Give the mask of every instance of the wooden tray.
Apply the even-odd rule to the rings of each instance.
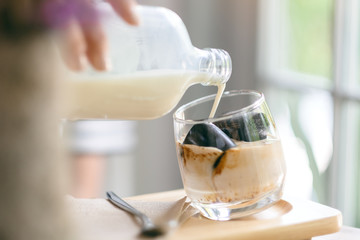
[[[233,220],[223,222],[210,220],[198,215],[192,217],[170,235],[168,239],[175,240],[190,240],[194,239],[201,240],[210,240],[214,239],[229,240],[233,239],[240,240],[261,240],[265,239],[272,240],[301,240],[310,239],[313,237],[333,233],[339,231],[342,224],[342,216],[340,211],[314,202],[294,199],[287,199],[280,201],[270,208],[262,212],[249,217]],[[140,199],[150,201],[169,201],[178,199],[185,194],[183,190],[172,191],[131,197],[128,199]]]

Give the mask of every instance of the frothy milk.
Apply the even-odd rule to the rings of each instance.
[[[285,175],[285,163],[283,158],[280,140],[276,139],[272,140],[265,140],[253,142],[236,142],[237,147],[229,149],[225,152],[213,147],[206,147],[177,143],[177,146],[180,151],[180,165],[185,189],[188,195],[194,202],[198,202],[203,204],[226,203],[241,203],[246,204],[263,196],[279,188],[283,183]],[[221,163],[214,167],[214,163],[222,155]]]
[[[130,75],[123,75],[120,77],[108,77],[90,76],[82,79],[78,79],[69,81],[69,90],[71,95],[70,104],[70,109],[67,118],[71,120],[80,119],[98,119],[102,118],[115,119],[152,119],[160,117],[172,110],[177,104],[188,87],[197,83],[206,83],[212,85],[217,85],[222,81],[207,73],[203,73],[192,71],[157,70],[155,71],[145,71]],[[212,111],[215,113],[216,108]],[[221,97],[223,89],[220,94]]]

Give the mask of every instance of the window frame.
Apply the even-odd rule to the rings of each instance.
[[[341,156],[344,154],[344,144],[341,140],[343,136],[343,128],[345,121],[342,116],[348,102],[355,102],[360,105],[360,84],[359,77],[360,73],[356,72],[359,61],[359,55],[357,51],[353,51],[354,48],[358,50],[356,46],[360,44],[359,37],[360,22],[358,16],[360,12],[360,3],[356,0],[343,1],[341,0],[334,0],[332,47],[333,55],[333,74],[329,81],[323,77],[317,76],[281,69],[279,62],[274,60],[279,58],[282,51],[280,49],[284,35],[283,29],[286,22],[282,13],[286,7],[286,0],[259,0],[258,22],[257,85],[266,89],[269,86],[278,88],[282,90],[293,91],[300,93],[305,93],[311,90],[322,90],[327,92],[331,95],[333,102],[333,155],[326,178],[331,183],[322,187],[327,187],[326,192],[327,204],[345,211],[344,222],[350,225],[355,225],[355,221],[360,222],[360,220],[348,215],[349,207],[359,207],[349,200],[340,197],[338,194],[343,186],[347,184],[351,184],[349,179],[345,173],[347,169],[341,166],[345,163]],[[352,166],[360,163],[359,158],[355,164],[352,159],[348,159],[347,165]],[[358,80],[358,86],[350,85]],[[356,15],[355,19],[351,16]],[[288,81],[289,77],[293,80]]]

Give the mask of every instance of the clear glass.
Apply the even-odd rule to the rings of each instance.
[[[203,216],[215,220],[226,220],[246,216],[260,211],[274,204],[281,198],[286,171],[282,148],[275,124],[262,93],[254,91],[240,90],[224,92],[214,118],[208,119],[216,95],[207,96],[193,101],[180,107],[174,114],[174,129],[178,160],[185,191],[192,202],[193,206],[200,210]]]
[[[140,19],[140,25],[135,27],[129,25],[123,21],[107,2],[100,2],[96,5],[100,13],[100,18],[105,29],[109,44],[112,69],[105,74],[117,74],[132,73],[138,71],[148,71],[158,69],[195,71],[221,75],[221,82],[225,82],[229,79],[231,72],[231,62],[230,57],[226,51],[219,49],[199,49],[193,46],[186,27],[180,17],[174,12],[169,9],[159,7],[138,5],[135,9]]]

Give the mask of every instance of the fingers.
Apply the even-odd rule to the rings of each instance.
[[[108,57],[108,46],[106,37],[103,28],[99,22],[95,21],[91,25],[87,24],[83,24],[82,28],[86,45],[86,55],[91,65],[97,70],[109,70],[111,67],[111,63]],[[109,0],[113,7],[116,12],[127,22],[132,25],[138,25],[139,21],[137,16],[134,10],[136,4],[135,0]]]
[[[107,55],[107,39],[93,7],[87,0],[82,0],[77,3],[77,7],[82,10],[80,13],[74,12],[74,18],[69,21],[69,24],[63,27],[65,42],[63,51],[64,59],[68,67],[73,70],[78,71],[82,70],[86,67],[87,63],[90,63],[94,69],[102,71],[110,68],[110,64]]]
[[[108,1],[113,7],[116,12],[128,23],[132,25],[138,25],[139,23],[139,19],[136,13],[135,14],[134,8],[137,4],[135,0],[108,0]]]
[[[108,70],[111,68],[110,63],[108,56],[108,51],[107,40],[104,32],[99,22],[97,22],[90,26],[83,26],[83,32],[86,43],[86,55],[91,65],[97,70]]]
[[[62,54],[65,62],[67,66],[71,69],[75,71],[79,71],[83,70],[88,62],[97,70],[106,70],[110,69],[110,62],[107,55],[108,50],[107,47],[107,43],[105,35],[99,23],[94,23],[91,27],[87,26],[80,26],[77,21],[70,21],[67,27],[63,29],[63,33]]]
[[[74,20],[69,21],[69,24],[62,29],[65,40],[63,46],[63,51],[62,51],[65,63],[70,69],[78,71],[83,70],[88,62],[97,70],[107,70],[111,68],[108,56],[108,46],[106,37],[100,23],[92,6],[88,0],[81,0],[74,3],[70,1],[69,9],[73,9]],[[132,25],[139,25],[139,20],[134,10],[134,8],[137,4],[135,0],[108,0],[118,14],[128,23]]]
[[[61,47],[63,48],[61,52],[66,65],[72,70],[79,71],[84,69],[87,61],[86,58],[86,44],[81,27],[79,25],[76,20],[70,20],[67,26],[62,29],[63,43],[62,41]]]

